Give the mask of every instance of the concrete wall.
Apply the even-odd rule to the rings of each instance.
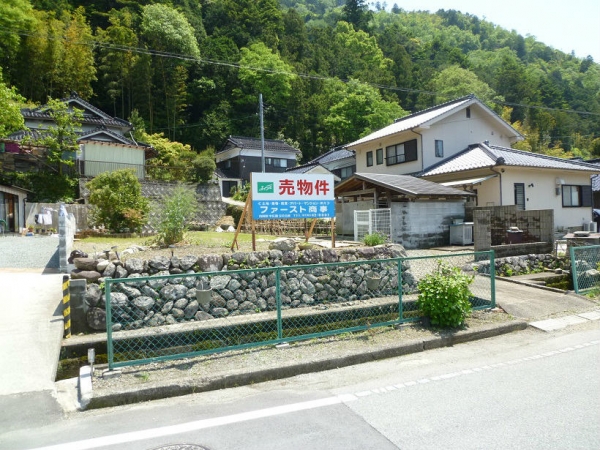
[[[392,202],[392,238],[394,243],[401,243],[406,249],[429,248],[437,246],[449,245],[450,225],[453,219],[465,217],[464,201],[422,201],[418,202]]]
[[[474,251],[486,251],[492,249],[496,252],[496,257],[503,257],[528,254],[550,253],[553,249],[554,236],[553,215],[553,210],[517,211],[515,206],[505,206],[503,207],[478,207],[471,210],[467,209],[467,218],[472,214],[474,225]],[[506,230],[515,226],[524,231],[523,236],[523,243],[511,244],[506,243]]]
[[[336,203],[336,234],[351,236],[354,236],[354,211],[363,211],[373,209],[373,201],[369,200],[370,201],[363,201],[344,203]]]

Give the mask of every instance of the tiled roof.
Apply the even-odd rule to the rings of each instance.
[[[374,132],[345,146],[351,148],[358,145],[425,125],[438,119],[447,113],[465,106],[469,104],[477,103],[487,110],[501,122],[505,124],[508,128],[513,128],[497,115],[494,111],[490,109],[474,95],[470,95],[456,99],[446,103],[411,114],[397,120],[392,124]],[[519,133],[513,129],[516,136],[520,137]]]
[[[595,191],[600,191],[600,175],[596,175],[591,177],[592,185],[592,190]]]
[[[65,103],[76,107],[84,111],[82,123],[87,124],[92,124],[109,126],[123,128],[132,128],[132,124],[125,120],[118,118],[112,117],[86,101],[82,99],[74,92],[69,98],[60,99]],[[53,120],[46,105],[31,109],[26,107],[20,111],[25,119],[47,120],[51,121]]]
[[[135,146],[144,146],[144,144],[137,143],[121,134],[112,131],[103,126],[100,126],[93,130],[83,133],[79,134],[78,140],[87,140],[85,139],[93,140],[94,135],[101,134],[105,134],[110,136],[116,140],[125,144]]]
[[[230,136],[223,147],[217,154],[233,147],[236,148],[256,150],[261,150],[261,141],[259,138],[232,136]],[[301,153],[301,151],[291,146],[284,141],[281,140],[265,139],[264,144],[265,151],[282,152]]]
[[[465,171],[473,169],[488,167],[497,165],[553,169],[562,170],[576,170],[592,172],[596,172],[600,171],[600,167],[582,161],[565,159],[524,151],[503,147],[488,145],[485,143],[470,145],[467,149],[448,159],[426,169],[419,176],[428,176]]]
[[[364,181],[405,195],[409,197],[463,197],[475,195],[462,190],[444,186],[440,184],[407,175],[378,174],[364,173],[355,173],[349,178],[338,185],[335,190],[336,195],[341,195],[346,190],[355,190],[357,182],[361,183]]]
[[[324,164],[343,159],[347,158],[351,158],[355,157],[355,152],[344,148],[340,149],[333,149],[313,159],[308,163],[317,163]]]
[[[305,173],[316,167],[320,166],[320,164],[316,163],[308,163],[306,164],[289,168],[286,169],[285,172],[296,173]]]

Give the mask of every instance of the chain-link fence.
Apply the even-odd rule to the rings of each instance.
[[[143,277],[137,274],[124,279],[105,279],[105,290],[109,368],[199,355],[249,347],[293,341],[396,324],[420,319],[417,301],[419,281],[426,275],[438,271],[441,262],[473,276],[471,303],[474,309],[494,308],[494,275],[478,275],[474,270],[475,262],[489,257],[493,268],[493,251],[442,256],[369,260],[297,266],[285,266],[229,271]]]
[[[574,289],[576,293],[584,292],[596,288],[600,289],[600,245],[592,246],[570,247],[570,255],[573,281]]]

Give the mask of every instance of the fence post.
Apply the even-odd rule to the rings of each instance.
[[[489,254],[490,264],[490,277],[491,299],[491,307],[494,308],[496,307],[496,302],[495,279],[495,252],[494,250],[490,250],[490,256]]]
[[[71,319],[70,296],[70,279],[69,275],[63,275],[62,289],[63,293],[63,310],[64,328],[64,332],[63,334],[64,338],[71,338]]]
[[[573,282],[574,289],[576,294],[579,294],[579,288],[578,277],[575,258],[575,251],[574,246],[570,246],[569,251],[570,249],[571,270],[571,274]]]
[[[399,257],[398,262],[398,293],[399,303],[398,307],[399,317],[400,320],[404,320],[403,313],[403,299],[402,290],[403,292],[402,285],[402,269],[403,259]]]
[[[275,272],[276,280],[275,278],[276,284],[276,294],[277,316],[277,327],[278,339],[283,339],[282,320],[281,302],[280,279],[280,273],[281,269],[277,268]]]
[[[112,337],[112,316],[111,293],[111,280],[109,276],[105,280],[105,302],[106,318],[107,340],[107,355],[109,370],[113,370],[114,366],[114,349]]]

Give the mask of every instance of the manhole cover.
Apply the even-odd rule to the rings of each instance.
[[[152,449],[153,450],[210,450],[208,448],[193,444],[171,444],[169,445],[163,446]]]

